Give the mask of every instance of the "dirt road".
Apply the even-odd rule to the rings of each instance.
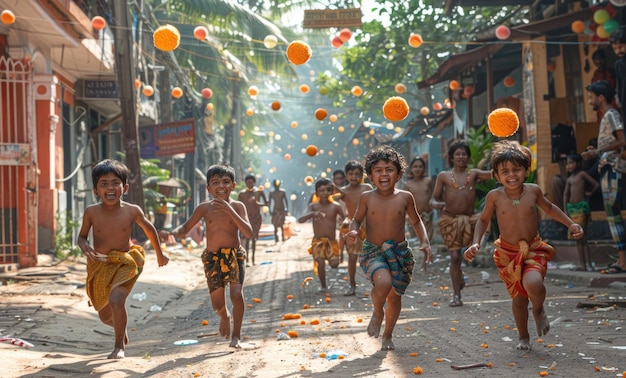
[[[149,254],[145,269],[128,301],[130,340],[124,360],[114,361],[105,359],[112,349],[112,330],[100,323],[94,310],[88,307],[84,290],[85,264],[80,262],[66,263],[44,270],[52,278],[38,277],[0,287],[0,328],[3,335],[9,334],[35,344],[31,350],[1,343],[2,377],[83,377],[89,375],[104,377],[411,377],[419,366],[424,376],[457,377],[536,377],[544,370],[554,377],[621,376],[626,367],[625,309],[621,307],[601,307],[607,302],[624,300],[623,289],[593,289],[547,279],[548,298],[545,306],[553,329],[542,340],[532,339],[533,352],[516,351],[517,337],[507,292],[492,268],[464,268],[469,285],[463,292],[464,307],[451,308],[446,305],[451,297],[444,250],[439,249],[438,260],[427,273],[417,270],[403,300],[403,310],[394,333],[395,351],[380,352],[381,340],[368,337],[366,331],[371,312],[370,287],[359,267],[357,296],[342,296],[347,287],[346,263],[328,271],[331,299],[317,292],[319,285],[316,277],[307,285],[302,282],[312,275],[312,261],[307,251],[312,235],[310,224],[301,224],[298,233],[285,242],[261,241],[257,249],[256,264],[247,269],[244,291],[247,305],[242,332],[244,347],[239,351],[228,347],[228,341],[216,336],[218,320],[212,311],[199,257],[201,251],[169,248],[171,263],[159,269],[153,254]],[[450,367],[477,363],[490,365],[458,371]],[[299,336],[280,341],[291,330]],[[285,314],[299,314],[300,318],[284,320]],[[179,346],[176,342],[186,340],[197,343]]]

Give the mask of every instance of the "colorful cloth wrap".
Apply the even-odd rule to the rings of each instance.
[[[312,254],[315,260],[322,258],[329,261],[339,259],[339,251],[338,242],[335,240],[330,240],[327,238],[313,238],[311,246],[308,250],[309,254]]]
[[[412,279],[412,274],[415,260],[413,253],[406,240],[398,244],[394,241],[388,240],[380,247],[366,240],[363,242],[363,250],[359,257],[359,263],[369,281],[374,284],[373,278],[376,271],[380,269],[389,269],[392,280],[392,286],[398,295],[403,295]]]
[[[591,214],[590,205],[588,201],[584,200],[577,203],[567,203],[566,206],[567,213],[573,221],[583,227],[587,226]],[[568,230],[568,238],[572,239],[571,235],[571,231]]]
[[[352,245],[345,244],[347,251],[349,255],[358,255],[362,252],[363,243],[366,238],[366,233],[365,228],[362,224],[357,233],[356,243]],[[349,232],[349,224],[343,223],[340,227],[340,231],[343,237]]]
[[[499,276],[504,282],[511,297],[514,298],[519,294],[528,299],[528,294],[523,286],[522,277],[529,271],[538,271],[545,277],[547,269],[547,262],[553,259],[555,252],[553,247],[545,242],[538,235],[529,243],[523,240],[519,241],[517,246],[510,244],[500,239],[495,241],[494,261],[499,271]]]
[[[473,232],[474,227],[480,216],[480,214],[473,214],[472,216],[462,215],[453,215],[442,212],[438,223],[443,240],[449,250],[459,250],[464,247],[472,244]]]
[[[87,274],[86,291],[91,303],[98,312],[108,304],[110,295],[113,289],[119,287],[124,287],[130,292],[143,269],[145,261],[145,253],[143,248],[138,245],[132,245],[129,251],[119,251],[113,250],[106,254],[98,254],[98,260],[90,259],[87,260]]]
[[[210,293],[219,288],[223,288],[229,283],[234,283],[243,284],[245,275],[245,268],[246,252],[242,247],[236,248],[221,248],[216,252],[209,252],[206,248],[202,253],[201,257],[204,267],[205,276]]]
[[[275,210],[272,215],[271,219],[272,223],[275,227],[280,227],[285,224],[285,220],[287,213],[287,211],[283,210],[279,211]]]
[[[250,213],[252,214],[248,214],[253,233],[253,238],[258,239],[259,237],[259,232],[262,225],[262,215],[259,213]]]

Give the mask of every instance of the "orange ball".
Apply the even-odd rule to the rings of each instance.
[[[291,155],[288,153],[284,155],[284,159],[287,161],[291,160]]]
[[[310,91],[310,87],[306,84],[301,84],[299,88],[302,93],[308,93]]]
[[[488,127],[492,134],[498,137],[508,137],[514,134],[518,130],[519,126],[519,119],[515,111],[508,108],[498,108],[491,112],[488,117]]]
[[[280,110],[281,106],[281,103],[279,101],[275,101],[271,103],[271,106],[272,110],[276,111]]]
[[[408,104],[404,98],[395,96],[386,100],[383,106],[383,114],[387,120],[394,122],[401,121],[405,119],[408,115],[410,110]]]
[[[95,30],[99,30],[97,31],[104,29],[105,26],[106,28],[106,20],[101,16],[96,16],[91,19],[92,28]],[[2,20],[5,24],[6,23],[4,19],[4,12],[2,12]]]
[[[250,86],[248,90],[248,94],[251,96],[255,96],[258,95],[259,91],[258,87],[254,86]]]
[[[315,112],[315,118],[321,121],[325,119],[327,117],[328,113],[325,109],[321,108],[317,108]]]
[[[197,40],[203,41],[206,40],[206,39],[208,35],[208,30],[206,27],[202,26],[197,26],[194,30],[193,32],[194,36]]]
[[[460,83],[456,80],[451,80],[449,83],[449,89],[454,91],[459,89],[460,87]]]
[[[207,326],[209,324],[208,320],[204,319],[206,320],[202,320],[202,324],[203,326]]]
[[[153,95],[154,94],[154,90],[152,86],[148,85],[146,85],[142,90],[142,94],[147,97],[149,97]]]
[[[337,130],[339,133],[343,133],[345,130],[344,126],[339,126]]]
[[[475,93],[475,89],[474,86],[470,85],[466,85],[463,90],[463,94],[468,97],[473,95]]]
[[[314,145],[308,145],[306,148],[306,153],[307,155],[312,157],[317,155],[318,151],[318,148]]]
[[[423,40],[420,34],[415,33],[411,33],[408,40],[409,45],[414,48],[417,48],[421,46],[423,42]]]
[[[571,28],[574,33],[580,34],[584,32],[585,28],[585,24],[584,22],[580,20],[577,20],[573,22],[572,21]]]
[[[339,36],[340,40],[345,43],[346,42],[350,40],[352,36],[352,33],[350,29],[346,28],[345,28],[340,31]]]
[[[514,77],[508,76],[504,78],[503,83],[506,87],[512,87],[515,83]]]
[[[139,89],[141,86],[141,81],[139,79],[135,79],[135,89]]]
[[[433,110],[438,111],[442,110],[443,106],[442,105],[440,102],[437,102],[433,104]]]
[[[333,47],[338,48],[342,47],[343,43],[343,41],[339,38],[341,37],[335,36],[336,37],[332,38],[331,43]]]
[[[314,180],[312,176],[307,176],[304,178],[304,182],[307,184],[309,184],[313,183]],[[308,306],[307,307],[308,309]]]
[[[167,52],[175,50],[179,46],[181,37],[180,33],[177,28],[171,25],[163,25],[156,29],[153,35],[153,42],[155,47],[163,51]]]
[[[330,114],[329,121],[332,122],[336,122],[338,118],[337,115],[333,114],[331,116]]]
[[[405,93],[407,89],[406,85],[402,84],[403,83],[399,83],[395,85],[395,89],[394,87],[396,93],[401,94]]]
[[[213,103],[209,103],[206,105],[206,109],[210,111],[213,111],[214,107],[214,104]]]
[[[254,110],[252,108],[248,108],[246,111],[246,115],[250,116],[254,115]]]
[[[361,87],[357,86],[353,86],[351,90],[351,92],[353,95],[358,97],[362,95],[363,93],[363,91]]]
[[[430,109],[427,107],[425,106],[420,109],[420,113],[421,115],[426,116],[430,113]]]
[[[359,145],[360,142],[359,141],[357,138],[355,138],[352,140],[352,144],[355,146]]]
[[[209,88],[203,88],[201,92],[203,98],[208,99],[212,97],[213,93],[211,89]]]
[[[177,99],[181,97],[182,97],[183,93],[182,89],[178,87],[174,87],[171,92],[172,97],[176,98]]]
[[[292,129],[293,127],[294,129],[298,127],[298,125],[297,121],[292,121],[290,125]]]
[[[308,62],[312,55],[312,51],[309,45],[303,41],[297,40],[290,43],[287,48],[286,53],[288,59],[291,63],[296,65],[300,65],[304,64]]]

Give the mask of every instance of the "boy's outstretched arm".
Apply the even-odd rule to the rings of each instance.
[[[538,190],[537,197],[537,205],[547,214],[555,220],[561,223],[566,226],[570,230],[572,234],[572,238],[576,239],[581,238],[584,234],[583,228],[578,224],[576,223],[559,208],[551,202],[544,197],[542,191],[537,187],[533,190]]]
[[[480,242],[483,236],[486,231],[491,219],[494,209],[495,195],[496,194],[492,192],[488,193],[485,199],[485,205],[483,210],[475,226],[473,237],[473,242],[471,246],[465,251],[463,256],[465,260],[471,263],[478,253],[480,246]]]
[[[167,265],[170,259],[164,255],[161,249],[159,236],[156,229],[152,223],[146,218],[144,213],[142,209],[138,207],[139,214],[136,216],[135,221],[142,229],[146,235],[149,239],[154,250],[156,254],[159,267]]]

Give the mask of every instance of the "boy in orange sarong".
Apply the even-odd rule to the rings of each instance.
[[[169,260],[161,251],[158,234],[153,224],[148,221],[142,209],[138,206],[121,200],[122,196],[128,189],[128,179],[130,172],[125,165],[117,161],[106,159],[95,165],[92,170],[93,191],[102,200],[98,203],[87,207],[83,215],[82,225],[78,237],[77,244],[87,258],[87,279],[86,290],[92,304],[97,311],[102,322],[114,328],[115,341],[114,350],[107,358],[112,359],[120,359],[125,357],[125,347],[128,342],[126,329],[128,320],[125,305],[126,299],[143,268],[145,255],[142,247],[130,243],[133,222],[140,226],[149,239],[156,253],[158,265],[165,266]],[[93,248],[90,244],[88,238],[91,230],[93,235]]]
[[[568,227],[575,239],[583,237],[583,229],[556,206],[546,199],[538,185],[524,182],[529,175],[532,159],[530,150],[515,141],[504,140],[495,144],[491,160],[494,176],[502,186],[492,190],[487,194],[484,209],[475,227],[473,243],[464,254],[464,258],[471,263],[480,249],[480,241],[495,211],[501,237],[495,243],[494,261],[499,270],[499,276],[505,283],[512,300],[512,309],[519,335],[519,342],[517,349],[531,351],[528,327],[528,305],[530,299],[538,336],[546,335],[551,328],[544,309],[546,290],[543,282],[547,268],[547,262],[551,260],[555,250],[549,245],[541,240],[538,234],[538,207],[551,217]]]
[[[337,240],[337,222],[338,216],[342,222],[346,216],[343,209],[338,203],[330,201],[330,197],[333,192],[333,183],[329,180],[324,178],[317,181],[315,185],[315,194],[320,200],[309,204],[307,213],[297,219],[300,224],[312,219],[314,236],[309,253],[313,255],[314,265],[314,272],[317,268],[317,274],[320,280],[321,286],[320,291],[327,292],[325,269],[325,262],[328,261],[331,267],[336,268],[339,264],[339,250]]]

